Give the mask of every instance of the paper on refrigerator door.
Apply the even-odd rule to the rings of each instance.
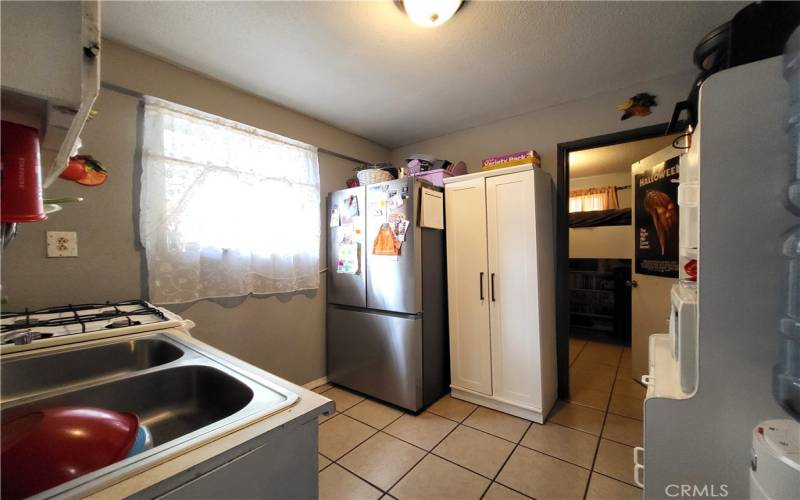
[[[359,266],[358,251],[358,245],[354,243],[340,243],[338,246],[338,250],[337,273],[344,274],[357,274]]]
[[[350,224],[341,226],[338,233],[337,243],[342,244],[352,244],[357,242],[355,237],[356,233],[356,229],[354,225]]]
[[[341,225],[349,225],[354,224],[356,218],[360,215],[357,196],[352,195],[345,199],[341,209],[340,214]]]
[[[421,205],[420,226],[430,228],[444,230],[443,197],[443,193],[438,191],[422,188],[421,193]]]
[[[404,200],[401,194],[396,192],[392,192],[387,201],[387,205],[389,209],[396,209],[402,207],[404,204]]]
[[[337,237],[337,273],[344,274],[356,274],[359,270],[359,245],[355,237],[355,229],[353,225],[340,226]]]
[[[388,196],[386,192],[382,190],[374,190],[369,192],[369,216],[375,218],[386,220],[388,212],[387,201],[388,203]]]
[[[390,223],[383,223],[380,228],[378,233],[373,243],[373,247],[372,254],[378,256],[395,257],[399,256],[402,243],[398,241],[396,236],[393,231]]]
[[[400,244],[405,241],[406,232],[410,222],[406,218],[404,213],[394,212],[389,214],[388,218],[388,222],[395,237]]]
[[[331,210],[330,215],[330,221],[329,226],[332,227],[338,227],[340,224],[340,217],[338,205],[334,205]]]

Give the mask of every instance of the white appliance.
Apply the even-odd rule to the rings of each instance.
[[[789,419],[778,419],[762,422],[752,430],[752,447],[750,465],[750,500],[776,500],[796,498],[800,495],[800,423]]]
[[[445,196],[451,380],[451,396],[542,423],[556,400],[557,384],[555,336],[554,272],[551,179],[545,172],[529,166],[494,170],[445,179]]]
[[[677,495],[746,498],[749,493],[750,431],[761,421],[788,416],[772,395],[772,368],[777,358],[777,316],[785,307],[779,285],[784,278],[784,260],[778,251],[778,241],[797,222],[781,203],[786,189],[788,143],[784,128],[789,95],[783,76],[780,56],[718,72],[705,80],[699,92],[699,125],[691,137],[691,146],[681,162],[679,198],[681,265],[696,257],[699,271],[695,287],[684,271],[672,294],[671,333],[649,337],[649,374],[642,378],[647,385],[644,420],[644,450],[634,450],[634,472],[648,499],[673,498]]]

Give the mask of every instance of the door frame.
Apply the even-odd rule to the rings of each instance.
[[[620,144],[667,135],[668,123],[660,124],[595,136],[557,144],[556,210],[556,333],[558,388],[558,398],[563,399],[569,398],[569,294],[568,289],[569,249],[569,221],[568,217],[569,179],[569,153],[577,151]],[[682,130],[686,127],[679,126],[676,130]]]

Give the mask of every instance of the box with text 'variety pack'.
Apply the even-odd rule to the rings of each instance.
[[[527,165],[531,165],[536,167],[540,167],[541,161],[539,154],[534,150],[525,151],[495,156],[483,160],[481,166],[481,170],[491,170],[501,168]]]

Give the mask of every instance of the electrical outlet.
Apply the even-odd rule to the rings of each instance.
[[[57,231],[47,231],[47,257],[78,257],[77,233],[75,232]]]

